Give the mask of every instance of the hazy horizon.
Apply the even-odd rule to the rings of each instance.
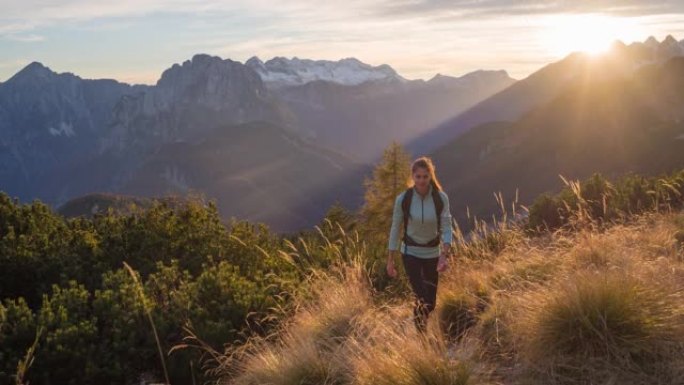
[[[154,84],[164,70],[199,53],[203,53],[243,62],[253,56],[266,60],[278,56],[318,60],[336,60],[353,57],[374,66],[388,64],[406,79],[428,79],[439,73],[452,76],[459,76],[477,70],[505,70],[514,78],[521,79],[545,65],[578,50],[599,51],[609,42],[620,39],[627,44],[654,36],[661,42],[669,33],[679,40],[684,36],[684,3],[673,1],[654,3],[630,0],[594,2],[590,5],[564,2],[490,0],[476,1],[351,1],[322,4],[308,0],[296,0],[285,4],[269,0],[249,1],[212,1],[178,0],[169,3],[160,0],[124,1],[92,4],[83,0],[55,1],[30,1],[2,0],[3,14],[0,18],[0,81],[4,82],[30,62],[38,61],[58,72],[71,72],[84,78],[110,78],[129,83]]]

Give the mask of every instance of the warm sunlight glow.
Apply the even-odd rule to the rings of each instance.
[[[635,19],[613,17],[603,15],[590,14],[586,15],[566,15],[549,17],[548,26],[544,32],[545,44],[551,53],[557,56],[564,56],[572,52],[581,51],[592,54],[596,54],[606,51],[615,40],[620,40],[627,42],[640,39],[641,28]]]

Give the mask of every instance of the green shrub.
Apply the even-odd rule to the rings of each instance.
[[[34,315],[22,297],[16,300],[5,300],[4,305],[0,302],[0,384],[5,384],[16,383],[12,377],[16,372],[18,362],[23,357],[27,350],[32,344],[32,339],[35,339],[37,328],[37,323]]]
[[[37,350],[35,364],[28,376],[31,383],[37,383],[36,378],[48,378],[52,382],[67,384],[77,384],[97,382],[101,379],[100,375],[103,368],[96,366],[93,361],[84,357],[96,357],[100,343],[96,323],[96,319],[92,317],[90,305],[91,295],[83,286],[71,281],[68,287],[62,288],[55,285],[50,296],[45,295],[38,319],[41,326],[46,330]]]
[[[546,228],[553,229],[560,227],[564,221],[561,215],[561,208],[559,201],[549,194],[542,194],[536,198],[529,211],[529,220],[528,224],[531,229],[542,229]]]
[[[611,183],[599,174],[595,174],[578,185],[571,184],[554,196],[547,194],[539,196],[530,207],[529,212],[528,228],[532,230],[548,229],[553,230],[568,224],[573,216],[587,215],[590,219],[603,222],[615,219],[628,214],[636,214],[655,209],[681,209],[684,205],[684,170],[658,177],[644,177],[636,175],[627,175],[618,179],[615,183]]]

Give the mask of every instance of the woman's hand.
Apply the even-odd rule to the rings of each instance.
[[[388,256],[386,269],[387,273],[390,278],[394,278],[398,275],[397,274],[394,264],[394,259],[392,253],[393,252],[389,252]]]
[[[448,268],[448,264],[446,256],[443,254],[442,253],[439,257],[438,263],[437,266],[437,271],[441,273],[442,272],[443,272]]]
[[[443,244],[442,245],[437,266],[437,271],[441,273],[445,271],[448,267],[447,257],[450,255],[451,251],[451,245],[447,243]]]

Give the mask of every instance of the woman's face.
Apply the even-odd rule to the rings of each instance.
[[[417,189],[423,190],[427,189],[430,182],[430,177],[429,173],[427,169],[422,167],[417,167],[412,175],[413,181]]]

